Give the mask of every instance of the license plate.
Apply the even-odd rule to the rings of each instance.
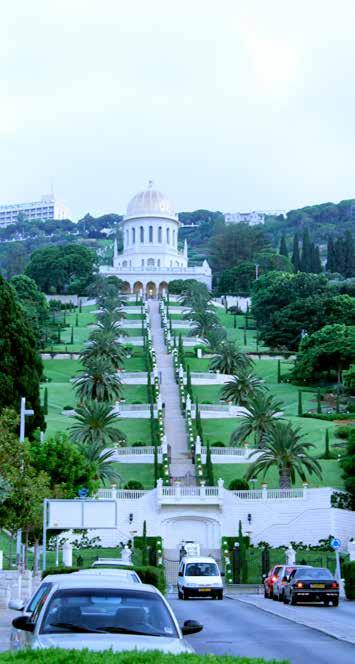
[[[211,592],[211,588],[200,588],[199,591],[202,592]]]
[[[313,588],[325,588],[325,584],[310,584],[310,587]]]

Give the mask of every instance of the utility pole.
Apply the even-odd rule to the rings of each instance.
[[[25,439],[25,416],[34,416],[34,411],[31,409],[26,409],[26,398],[22,396],[20,404],[20,434],[19,439],[20,443],[23,443]],[[17,532],[16,555],[16,560],[18,569],[20,569],[21,562],[22,558],[22,531],[20,528]]]

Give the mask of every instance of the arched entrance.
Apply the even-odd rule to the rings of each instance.
[[[146,297],[152,299],[156,297],[157,291],[155,282],[149,281],[146,286]]]
[[[166,296],[168,292],[168,283],[164,281],[159,284],[159,296]]]
[[[131,287],[129,283],[130,282],[124,281],[122,285],[122,292],[125,294],[130,294],[131,290]]]
[[[220,548],[221,538],[221,526],[218,520],[210,517],[189,515],[171,517],[165,520],[161,524],[161,530],[164,543],[164,548],[177,550],[181,541],[185,540],[190,540],[200,544],[201,549],[205,549],[215,550]]]
[[[134,283],[133,288],[133,292],[134,294],[143,295],[143,285],[141,281],[138,281]]]

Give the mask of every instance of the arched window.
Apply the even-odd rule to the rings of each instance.
[[[151,266],[150,267],[154,266],[154,265],[155,262],[153,258],[149,258],[147,261],[147,266]]]
[[[129,232],[127,229],[125,233],[126,237],[126,246],[128,246],[129,242]]]
[[[161,243],[162,243],[162,228],[160,225],[158,228],[158,242]]]
[[[136,241],[136,229],[134,228],[132,228],[132,243],[134,244]]]
[[[144,227],[142,226],[140,226],[140,242],[143,243],[144,243]]]
[[[166,231],[166,236],[167,244],[170,244],[170,228],[167,228]]]
[[[141,261],[141,266],[144,267],[145,260],[143,258]]]
[[[172,243],[174,247],[176,243],[176,232],[177,231],[173,230],[173,241]]]
[[[125,268],[127,267],[127,262],[125,259],[122,264],[122,267]]]
[[[152,243],[153,241],[153,226],[149,226],[149,242]]]
[[[157,267],[160,267],[160,259],[157,259]]]

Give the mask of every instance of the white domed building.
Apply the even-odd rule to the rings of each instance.
[[[116,241],[114,245],[113,266],[101,266],[100,273],[106,276],[115,275],[124,281],[124,290],[128,293],[138,293],[148,297],[155,297],[166,292],[170,281],[178,279],[195,279],[204,283],[211,290],[212,272],[206,260],[199,267],[189,267],[187,245],[185,240],[183,251],[178,249],[178,232],[181,224],[168,198],[159,191],[153,189],[150,181],[148,188],[135,195],[128,204],[127,211],[122,223],[123,241],[123,252],[118,254]]]

